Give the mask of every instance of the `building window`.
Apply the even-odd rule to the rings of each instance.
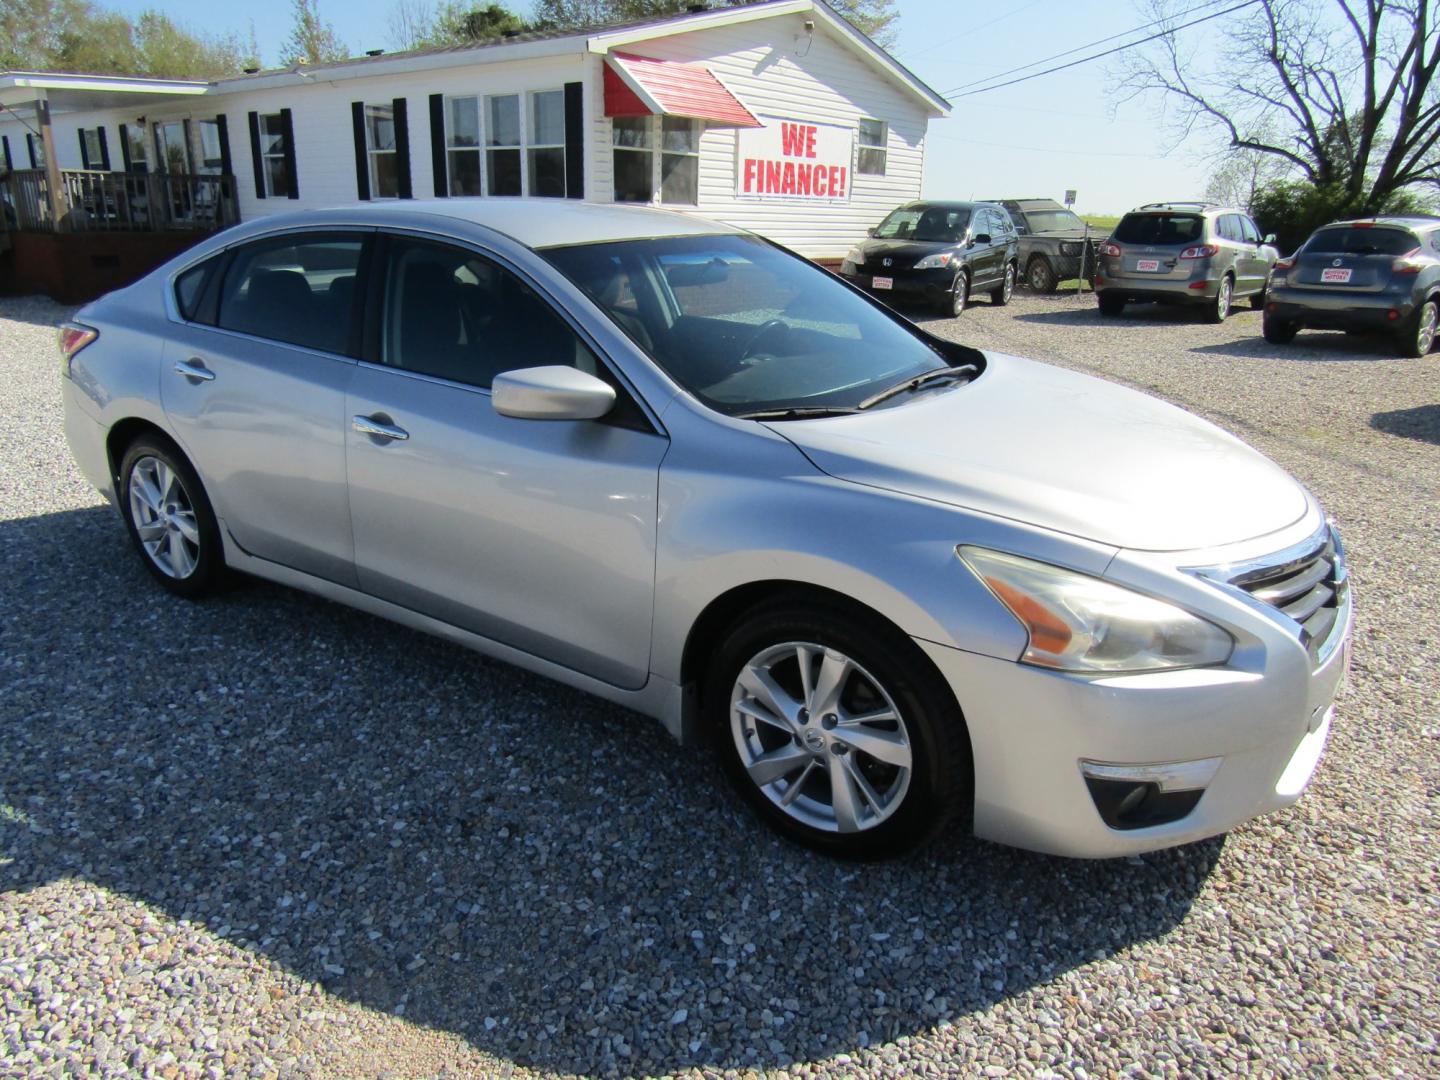
[[[122,135],[128,146],[128,156],[130,171],[134,173],[145,173],[147,169],[148,152],[143,125],[122,125]]]
[[[268,197],[288,197],[291,191],[291,181],[288,173],[287,156],[283,119],[280,113],[259,116],[259,130],[265,192]]]
[[[565,148],[565,105],[563,89],[530,93],[530,126],[528,144],[529,193],[534,196],[566,197]]]
[[[371,197],[375,199],[399,198],[399,182],[393,105],[365,105],[365,120],[370,188]]]
[[[861,174],[885,176],[888,139],[888,124],[884,121],[862,118],[859,122],[859,150],[856,171]]]
[[[614,200],[618,202],[651,202],[653,197],[653,130],[648,117],[616,117],[612,122],[613,167],[614,175]]]
[[[34,134],[26,133],[27,146],[31,169],[38,169],[45,168],[45,159],[43,145],[41,138]]]
[[[82,129],[81,135],[84,141],[85,161],[86,169],[97,170],[104,168],[102,164],[104,156],[100,139],[100,130],[96,128]]]
[[[512,94],[486,97],[486,148],[487,192],[491,195],[522,195],[520,95]]]
[[[199,135],[199,173],[217,175],[223,172],[224,164],[224,156],[222,148],[219,123],[214,120],[201,120],[198,125]]]
[[[479,100],[475,97],[451,98],[447,103],[448,117],[446,138],[449,193],[456,196],[479,196],[482,192],[481,181]]]
[[[661,202],[665,204],[694,205],[698,204],[698,184],[700,121],[664,115],[662,119],[661,162]]]

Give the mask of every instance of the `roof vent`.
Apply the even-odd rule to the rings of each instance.
[[[253,66],[251,67],[247,67],[243,69],[243,74],[248,75],[253,75],[257,73],[261,70],[258,66]]]
[[[366,50],[365,55],[369,57],[376,57],[381,55],[386,51],[382,48]]]

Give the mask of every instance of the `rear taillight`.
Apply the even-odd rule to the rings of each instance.
[[[1198,259],[1212,257],[1219,253],[1219,245],[1209,244],[1189,246],[1180,253],[1179,258],[1183,260],[1190,259]]]
[[[1278,260],[1274,265],[1273,269],[1277,272],[1287,272],[1295,266],[1295,259],[1292,257]]]
[[[1118,257],[1122,255],[1122,250],[1120,246],[1116,244],[1107,242],[1099,246],[1099,253],[1101,256],[1114,257]]]
[[[58,330],[60,351],[62,356],[62,371],[68,376],[71,362],[76,354],[98,338],[99,333],[95,328],[72,322],[60,324]]]
[[[1392,273],[1401,274],[1417,274],[1426,266],[1426,261],[1421,257],[1421,248],[1417,247],[1397,257],[1392,264]]]

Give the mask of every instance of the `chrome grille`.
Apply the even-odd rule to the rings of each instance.
[[[1247,592],[1254,598],[1275,608],[1302,627],[1302,640],[1313,659],[1317,661],[1338,620],[1347,584],[1343,555],[1333,530],[1327,529],[1319,543],[1303,554],[1273,565],[1252,569],[1229,579],[1230,584]]]

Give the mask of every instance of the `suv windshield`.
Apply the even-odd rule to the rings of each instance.
[[[1316,232],[1304,246],[1305,252],[1311,254],[1336,254],[1340,253],[1362,255],[1371,254],[1402,255],[1419,246],[1419,240],[1411,233],[1403,229],[1382,227],[1339,227],[1335,228],[1323,228]]]
[[[541,253],[585,292],[640,347],[685,388],[716,410],[732,415],[791,409],[848,411],[897,382],[954,363],[980,363],[979,353],[956,346],[954,356],[943,354],[900,319],[862,297],[826,271],[752,236],[719,235],[636,240],[550,249]]]
[[[873,236],[878,239],[894,239],[930,242],[957,243],[962,239],[970,221],[970,209],[939,206],[911,205],[892,211],[875,230]]]
[[[1036,210],[1022,212],[1027,223],[1029,231],[1033,233],[1060,231],[1083,231],[1084,223],[1077,215],[1067,210]]]
[[[1124,243],[1159,245],[1192,243],[1203,238],[1204,217],[1191,214],[1148,214],[1126,214],[1113,233],[1112,239]]]

